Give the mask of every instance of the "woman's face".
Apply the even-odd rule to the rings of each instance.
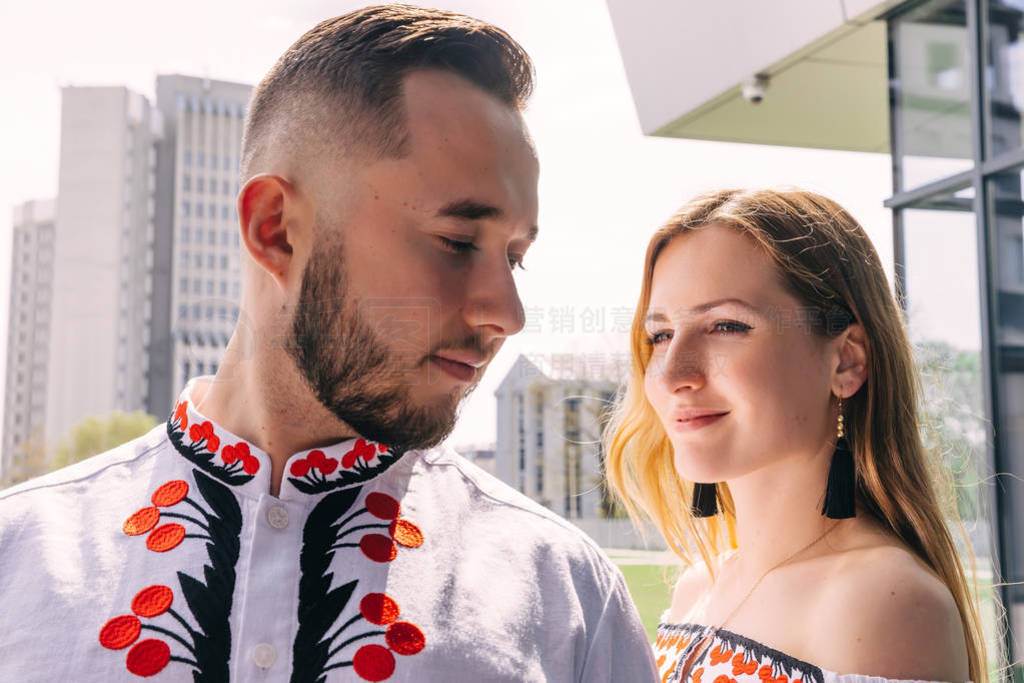
[[[813,459],[827,447],[834,428],[829,411],[832,371],[838,360],[833,343],[810,330],[806,308],[782,287],[777,267],[750,237],[729,226],[714,224],[674,239],[663,249],[655,264],[645,328],[652,352],[645,379],[645,392],[674,446],[676,469],[684,479],[700,482],[728,481],[789,458]]]

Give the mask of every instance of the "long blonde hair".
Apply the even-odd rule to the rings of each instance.
[[[615,409],[605,435],[607,478],[633,519],[649,518],[661,532],[670,548],[689,565],[695,549],[713,574],[715,557],[735,544],[735,511],[727,484],[718,484],[721,515],[699,520],[690,513],[693,485],[680,477],[674,466],[672,445],[644,393],[644,379],[652,351],[646,340],[644,321],[650,299],[653,270],[660,253],[673,239],[714,223],[731,226],[752,238],[777,265],[783,284],[808,310],[818,312],[821,324],[814,327],[821,334],[838,334],[843,327],[826,324],[830,314],[846,310],[862,326],[868,341],[868,368],[866,384],[846,401],[846,434],[855,454],[857,509],[874,516],[936,573],[953,595],[963,624],[972,681],[987,681],[985,648],[977,606],[945,519],[957,515],[948,495],[951,489],[940,462],[927,451],[920,436],[918,410],[919,380],[901,311],[893,297],[876,252],[862,227],[838,204],[820,195],[800,190],[725,190],[698,196],[683,206],[650,240],[646,254],[641,293],[631,328],[631,365],[628,385]]]

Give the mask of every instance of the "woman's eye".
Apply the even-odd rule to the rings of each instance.
[[[648,334],[647,342],[649,345],[654,346],[668,341],[671,337],[671,333],[666,331],[662,331],[649,335]]]
[[[519,256],[509,255],[508,260],[509,264],[512,269],[526,270],[523,261],[523,257]]]
[[[462,254],[471,252],[479,249],[471,242],[455,240],[440,235],[436,235],[437,238],[446,249],[454,253]]]
[[[752,329],[749,325],[734,321],[720,321],[713,324],[713,331],[723,334],[733,334],[746,332]]]

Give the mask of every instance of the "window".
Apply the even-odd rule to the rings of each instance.
[[[211,202],[208,206],[209,212],[208,216],[209,215],[212,219],[216,217],[216,206],[212,203]]]
[[[216,244],[216,232],[211,229],[208,233],[208,242],[211,246]],[[211,265],[212,268],[212,262]]]
[[[197,151],[197,164],[200,168],[205,166],[205,159],[203,151]]]
[[[216,169],[218,164],[217,165],[218,158],[216,154],[211,154],[210,157],[210,166],[212,169]]]
[[[201,314],[201,308],[199,304],[193,304],[192,309],[192,319],[199,321]]]
[[[204,192],[204,179],[200,176],[196,181],[196,192],[200,193]]]
[[[182,251],[180,255],[180,265],[187,268],[189,261],[189,253],[186,251]]]
[[[184,174],[182,180],[182,186],[184,191],[191,191],[191,178],[189,174]]]
[[[214,294],[215,288],[215,284],[213,280],[207,280],[206,294],[211,296]]]
[[[233,241],[236,248],[240,246],[240,237],[238,232],[235,232],[233,236]]]
[[[188,278],[181,278],[180,283],[179,292],[183,294],[187,293],[188,289]]]
[[[190,216],[190,204],[186,201],[182,201],[182,215],[186,217]]]
[[[186,226],[182,228],[182,243],[189,243],[191,238],[191,232],[190,228]]]
[[[183,304],[179,306],[178,315],[178,319],[186,319],[188,312],[188,306]]]
[[[227,310],[225,306],[220,306],[218,312],[219,320],[223,321],[227,319]]]
[[[201,203],[197,203],[196,206],[196,216],[199,217],[203,217],[203,206]],[[185,214],[187,217],[188,213],[187,209],[186,208]],[[186,207],[187,207],[187,203],[186,202]]]
[[[205,367],[203,362],[200,361],[196,363],[196,371],[197,375],[203,375],[205,371]]]
[[[194,256],[194,265],[197,269],[202,267],[202,254],[197,252]]]
[[[219,284],[219,293],[222,297],[227,295],[227,282],[222,280]]]
[[[227,180],[223,180],[222,183],[222,194],[229,195],[229,184]],[[227,170],[227,164],[225,163],[225,170]],[[224,161],[227,162],[226,156]]]
[[[207,254],[207,268],[212,270],[215,266],[215,255],[211,254]]]
[[[201,291],[201,281],[198,279],[194,279],[192,288],[194,294],[199,294]]]
[[[225,246],[229,245],[230,239],[230,232],[225,230],[221,234],[221,244]]]
[[[221,258],[221,269],[223,270],[227,270],[228,268],[228,259],[227,255],[222,255]]]
[[[223,156],[223,170],[229,170],[230,166],[230,159],[228,155]],[[226,189],[227,185],[225,182],[225,187]]]
[[[183,153],[183,162],[185,166],[190,166],[192,162],[191,150],[185,149]]]
[[[236,281],[232,283],[232,295],[235,299],[239,296],[240,292],[240,283]]]
[[[211,321],[213,320],[214,310],[212,305],[208,305],[205,310],[206,316],[206,320]]]
[[[222,206],[221,214],[221,218],[222,220],[226,220],[228,219],[229,211],[228,207],[226,204]]]

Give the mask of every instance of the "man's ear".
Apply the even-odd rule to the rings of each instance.
[[[301,275],[301,264],[296,263],[295,248],[297,244],[307,239],[311,229],[309,208],[296,191],[295,187],[281,176],[270,174],[259,174],[249,179],[241,190],[238,197],[238,210],[240,221],[241,239],[254,262],[275,280],[278,286],[287,291],[290,280]]]
[[[832,378],[832,390],[837,397],[848,398],[857,392],[867,379],[868,343],[863,327],[858,323],[851,323],[833,342],[837,344],[838,356],[838,362]]]

